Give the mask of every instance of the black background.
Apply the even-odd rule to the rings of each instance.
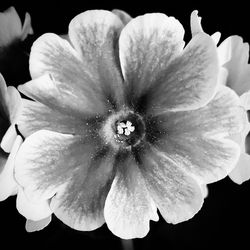
[[[46,32],[53,32],[59,34],[66,33],[71,19],[79,13],[89,9],[102,9],[111,10],[115,8],[124,10],[134,17],[141,14],[155,12],[161,12],[179,19],[186,30],[185,38],[186,42],[191,38],[189,24],[191,11],[197,9],[202,18],[202,26],[207,33],[212,34],[216,31],[222,32],[222,40],[231,35],[241,35],[246,42],[250,42],[250,20],[249,9],[244,2],[236,1],[229,1],[225,4],[209,1],[197,3],[193,2],[184,4],[179,1],[166,1],[162,2],[152,1],[145,3],[122,1],[111,2],[103,1],[99,3],[95,1],[67,1],[63,2],[55,1],[35,1],[31,3],[23,1],[0,1],[0,12],[11,6],[15,7],[22,20],[26,11],[30,13],[35,34],[27,40],[24,46],[28,50],[34,39]],[[233,247],[237,249],[248,248],[250,217],[250,181],[240,185],[233,183],[228,177],[219,182],[209,185],[209,196],[206,198],[202,209],[192,220],[176,225],[169,225],[161,218],[159,222],[151,222],[151,230],[144,239],[134,239],[134,249],[141,249],[145,250],[152,249],[217,249],[221,248],[225,249]],[[27,233],[24,228],[25,220],[15,209],[15,197],[12,197],[0,203],[0,249],[16,247],[23,247],[36,249],[42,247],[46,249],[77,249],[121,249],[121,240],[110,233],[105,224],[102,228],[91,232],[81,232],[70,229],[54,217],[49,226],[42,231],[34,233]],[[4,76],[10,85],[17,85],[26,81],[29,77],[25,63],[22,75]]]

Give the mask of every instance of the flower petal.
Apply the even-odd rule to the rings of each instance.
[[[192,39],[184,49],[182,54],[175,58],[162,75],[148,95],[148,100],[147,104],[149,113],[161,113],[167,110],[178,111],[191,110],[199,108],[207,104],[212,99],[216,92],[218,81],[219,68],[216,47],[211,37],[204,33],[200,33],[195,36]]]
[[[14,7],[10,7],[2,13],[0,13],[0,47],[6,46],[7,45],[13,41],[21,36],[21,22],[19,17]]]
[[[25,18],[24,23],[22,29],[22,34],[21,39],[22,41],[26,39],[26,38],[29,34],[32,35],[34,33],[31,25],[31,18],[29,13],[25,13]]]
[[[232,36],[228,38],[222,43],[229,43],[231,46],[227,49],[230,51],[231,55],[231,59],[224,66],[228,70],[229,74],[226,85],[233,89],[238,95],[242,95],[246,91],[250,90],[250,65],[248,64],[249,54],[249,44],[247,43],[243,43],[243,39],[241,37],[237,36]]]
[[[28,199],[34,201],[40,201],[50,199],[64,183],[68,179],[67,170],[68,172],[67,165],[71,158],[77,158],[76,155],[80,152],[73,151],[74,154],[69,159],[66,151],[69,146],[75,142],[75,137],[71,135],[62,134],[44,130],[40,130],[27,138],[19,149],[16,159],[15,168],[15,176],[19,184],[23,187]],[[56,168],[59,164],[60,168]],[[75,159],[76,163],[77,159]]]
[[[22,100],[20,94],[17,89],[12,86],[8,86],[7,89],[7,95],[8,95],[7,99],[7,103],[9,114],[9,118],[11,123],[13,123],[15,122],[17,118],[20,113],[22,105]]]
[[[207,185],[201,185],[201,187],[202,193],[204,198],[207,198],[209,193],[209,191]]]
[[[46,218],[52,214],[52,212],[50,209],[48,200],[43,200],[35,202],[30,201],[26,195],[25,194],[22,188],[20,187],[18,190],[16,204],[18,212],[22,215],[27,219],[35,221],[38,221]]]
[[[6,164],[6,162],[8,158],[8,154],[3,150],[2,149],[1,147],[0,150],[0,175],[3,170]]]
[[[80,53],[82,60],[86,63],[85,66],[91,74],[97,78],[100,83],[100,87],[105,96],[110,102],[114,102],[116,104],[120,103],[123,99],[123,84],[118,53],[118,39],[121,31],[124,25],[123,24],[119,17],[111,12],[103,10],[91,10],[82,13],[73,18],[69,25],[69,37],[75,49]]]
[[[19,90],[29,97],[42,103],[54,109],[63,110],[69,110],[69,112],[80,113],[103,113],[108,104],[104,100],[101,89],[99,80],[96,75],[91,72],[91,66],[85,61],[83,61],[79,54],[72,47],[69,42],[54,34],[48,34],[43,35],[34,42],[31,50],[30,59],[30,71],[31,75],[34,80],[20,86]]]
[[[215,32],[215,33],[211,35],[211,37],[216,45],[219,43],[221,37],[221,33],[219,32]],[[219,58],[219,62],[222,62],[220,60]]]
[[[16,88],[10,86],[5,89],[5,94],[4,92],[5,97],[3,101],[5,102],[6,108],[6,114],[8,118],[7,117],[6,125],[10,125],[10,126],[3,137],[1,142],[1,146],[5,151],[9,153],[11,150],[17,136],[17,135],[16,131],[14,122],[15,123],[21,111],[22,105],[22,100],[20,95]]]
[[[6,83],[1,73],[0,74],[0,110],[1,118],[0,116],[1,128],[1,132],[0,136],[4,136],[2,135],[6,132],[5,127],[3,130],[3,123],[4,123],[6,127],[9,120],[9,116],[8,101],[7,88]]]
[[[224,178],[232,169],[235,165],[239,157],[240,150],[238,145],[232,141],[222,138],[240,132],[243,128],[246,117],[246,113],[240,105],[240,101],[234,91],[226,87],[222,86],[218,89],[216,96],[204,107],[194,111],[174,112],[170,112],[158,117],[158,123],[165,134],[156,144],[164,152],[172,159],[180,164],[188,172],[193,174],[200,179],[201,182],[205,184]]]
[[[158,220],[158,217],[155,205],[148,193],[144,180],[134,160],[130,157],[123,161],[121,156],[117,164],[117,170],[116,175],[109,192],[105,203],[104,214],[107,225],[112,232],[114,234],[123,239],[140,238],[144,237],[149,232],[149,219]]]
[[[244,93],[240,96],[240,100],[242,105],[245,109],[246,111],[250,110],[250,91]]]
[[[192,36],[194,36],[198,34],[199,33],[203,32],[203,30],[201,24],[201,20],[202,18],[198,16],[198,11],[196,10],[191,13],[190,23]]]
[[[132,18],[129,14],[124,11],[118,9],[114,9],[113,11],[112,9],[112,13],[113,13],[119,17],[124,25],[125,25],[132,20]]]
[[[48,217],[38,221],[26,220],[25,228],[27,232],[32,232],[39,231],[43,229],[48,226],[51,221],[52,217],[50,216],[48,216]]]
[[[19,136],[18,135],[13,145],[11,152],[8,157],[8,158],[4,167],[0,173],[0,201],[4,200],[10,196],[16,193],[17,187],[17,183],[15,179],[14,178],[14,164],[17,152],[19,150],[20,144],[21,146],[23,139]]]
[[[121,33],[119,41],[119,49],[122,72],[129,89],[127,94],[130,99],[134,97],[135,99],[152,86],[165,71],[170,62],[179,54],[183,48],[184,44],[183,38],[184,34],[184,30],[181,24],[173,17],[169,17],[163,14],[145,14],[147,15],[140,16],[133,19],[125,26]]]
[[[240,184],[241,184],[246,181],[250,179],[250,155],[247,155],[249,154],[242,152],[244,153],[241,153],[239,160],[237,163],[236,167],[230,172],[229,176],[235,183]]]
[[[16,179],[24,188],[24,192],[30,200],[34,202],[46,200],[52,198],[51,205],[51,209],[63,222],[72,227],[79,230],[93,230],[101,226],[104,222],[103,213],[104,203],[111,184],[113,174],[112,161],[112,154],[106,146],[102,146],[102,143],[91,136],[87,139],[82,137],[63,134],[44,130],[40,130],[27,138],[19,151],[16,161]]]
[[[75,229],[85,231],[95,230],[105,223],[103,211],[105,201],[113,179],[113,155],[99,156],[93,156],[96,158],[90,162],[89,166],[83,164],[81,168],[88,168],[87,173],[81,173],[85,170],[80,170],[72,177],[72,181],[56,194],[56,196],[52,198],[51,208],[56,216],[67,225]]]
[[[228,38],[222,42],[219,46],[218,49],[218,53],[220,65],[222,65],[222,66],[227,63],[231,59],[232,55],[232,50],[231,45],[232,47],[232,42],[230,38]]]
[[[149,191],[151,196],[155,202],[157,207],[165,220],[169,223],[176,224],[187,220],[193,217],[200,209],[203,203],[203,196],[200,185],[197,182],[197,180],[186,174],[185,171],[181,170],[180,165],[164,154],[152,148],[150,148],[141,159],[141,170],[145,179],[147,188]]]
[[[10,152],[17,137],[17,133],[16,130],[15,125],[12,124],[8,129],[2,139],[1,143],[1,147],[5,152],[10,153]]]
[[[84,135],[89,134],[95,130],[96,123],[92,120],[74,116],[54,110],[40,103],[28,100],[23,100],[23,105],[21,113],[17,121],[18,127],[19,130],[24,137],[26,137],[41,129],[68,134]]]
[[[229,137],[239,145],[241,149],[241,153],[238,161],[235,167],[229,175],[229,176],[235,183],[240,184],[241,184],[249,179],[250,179],[250,157],[247,152],[246,141],[248,135],[250,130],[250,124],[247,117],[246,118],[246,124],[242,132]],[[241,104],[246,110],[250,110],[250,91],[249,91],[245,93],[240,97]]]

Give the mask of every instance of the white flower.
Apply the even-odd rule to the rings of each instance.
[[[92,10],[80,14],[71,21],[69,27],[69,42],[54,34],[44,34],[33,45],[30,58],[30,72],[33,80],[20,86],[19,91],[36,101],[24,101],[22,113],[18,121],[18,128],[26,139],[19,150],[16,161],[15,176],[24,192],[18,193],[17,205],[24,215],[32,220],[38,220],[48,217],[52,212],[67,225],[78,230],[94,230],[105,223],[114,234],[124,239],[143,237],[149,232],[149,220],[158,220],[157,207],[166,221],[175,224],[192,218],[202,207],[206,184],[222,179],[231,171],[239,157],[240,149],[238,145],[225,137],[242,131],[245,116],[238,97],[233,91],[224,86],[218,86],[219,63],[216,47],[211,37],[204,33],[196,34],[186,46],[183,39],[185,30],[177,19],[159,13],[143,15],[132,19],[125,25],[118,16],[110,12],[101,10]],[[27,200],[40,207],[40,212],[32,213],[32,204],[27,205]]]

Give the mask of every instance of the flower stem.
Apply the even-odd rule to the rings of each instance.
[[[121,239],[122,247],[123,250],[133,250],[134,249],[133,245],[133,241],[131,240],[127,240]]]

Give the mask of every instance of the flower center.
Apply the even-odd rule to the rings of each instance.
[[[118,122],[117,125],[117,132],[115,132],[119,135],[123,135],[123,134],[127,136],[129,136],[131,132],[132,133],[135,129],[135,128],[130,121],[125,121],[127,122]]]
[[[116,113],[111,115],[107,120],[102,130],[103,135],[106,142],[111,144],[115,149],[123,148],[124,149],[131,149],[131,147],[134,147],[139,144],[145,135],[145,126],[143,120],[141,116],[131,111],[125,110]]]

